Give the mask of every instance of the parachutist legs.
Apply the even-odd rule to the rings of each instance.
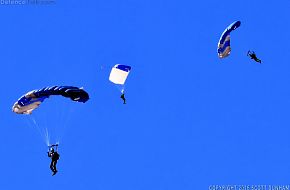
[[[53,170],[52,176],[54,176],[57,172],[57,170],[55,170],[54,172]]]
[[[52,160],[50,166],[51,171],[52,170],[54,176],[57,172],[56,165],[57,164],[57,160]]]

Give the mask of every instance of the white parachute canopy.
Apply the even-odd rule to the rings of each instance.
[[[111,71],[109,78],[109,80],[115,84],[122,85],[124,85],[127,78],[131,69],[131,67],[129,66],[117,64],[117,65],[114,66]]]
[[[112,83],[116,84],[116,85],[121,92],[122,93],[124,93],[125,83],[131,69],[131,67],[126,65],[116,64],[112,69],[110,74],[109,79]]]

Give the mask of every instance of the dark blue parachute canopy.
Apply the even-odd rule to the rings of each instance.
[[[235,21],[226,28],[222,34],[219,40],[218,44],[218,48],[217,53],[218,51],[218,56],[221,58],[227,57],[230,53],[231,52],[230,43],[230,33],[241,25],[241,22],[239,21]]]
[[[45,99],[50,97],[52,95],[60,95],[69,98],[74,101],[78,102],[82,102],[85,103],[89,98],[89,97],[88,93],[81,88],[70,86],[54,86],[52,87],[48,87],[37,90],[32,90],[34,91],[29,92],[18,99],[18,101],[13,105],[12,110],[13,112],[21,114],[31,114],[31,112],[39,106]]]

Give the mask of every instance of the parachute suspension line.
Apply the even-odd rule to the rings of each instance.
[[[123,95],[125,88],[125,84],[120,87],[122,87],[121,92]]]
[[[45,138],[47,143],[48,143],[47,146],[50,146],[51,144],[55,144],[57,139],[58,135],[57,133],[59,128],[60,122],[60,116],[62,109],[63,111],[62,106],[60,108],[56,102],[53,102],[52,106],[53,110],[57,110],[53,112],[51,111],[45,110],[42,112],[37,112],[42,115],[41,116],[42,126],[41,125],[42,131],[44,133],[42,133]]]
[[[60,107],[56,109],[58,109],[58,110],[55,116],[54,128],[55,138],[54,140],[56,141],[53,143],[54,145],[54,143],[57,144],[59,143],[59,133],[60,129],[62,126],[62,119],[61,119],[63,116],[62,117],[63,113],[63,106]]]
[[[122,85],[118,84],[120,85],[113,85],[116,86],[116,87],[118,90],[119,91],[123,94],[124,93],[125,85]]]
[[[47,132],[49,139],[49,145],[54,144],[56,143],[57,133],[59,126],[59,115],[62,110],[58,105],[56,101],[49,105],[52,105],[53,110],[57,110],[55,111],[51,111],[45,110],[45,115],[44,113],[46,125],[45,128]],[[49,135],[50,134],[52,135]]]
[[[38,130],[46,145],[49,145],[49,141],[48,136],[45,135],[45,133],[44,129],[41,128],[36,121],[33,115],[30,115],[32,120],[34,124]]]
[[[64,124],[62,130],[62,134],[61,132],[60,139],[59,139],[60,141],[63,136],[65,132],[70,120],[71,120],[71,116],[72,116],[76,109],[76,107],[74,106],[72,107],[71,105],[69,108],[69,111],[65,120],[64,119]]]
[[[45,137],[44,134],[40,127],[37,123],[34,117],[32,116],[34,115],[29,115],[29,119],[30,119],[32,123],[35,127],[31,127],[33,128],[37,128],[36,129],[40,135],[46,145],[50,144],[49,143],[49,140],[46,135]]]
[[[44,118],[44,122],[43,126],[44,134],[46,141],[47,146],[51,145],[50,144],[50,137],[48,129],[48,121],[47,114],[48,116],[47,111],[45,111]]]
[[[48,141],[46,142],[49,147],[50,143],[50,137],[47,127],[45,127],[45,139]]]
[[[60,118],[62,122],[62,124],[60,128],[59,126],[58,134],[56,139],[56,143],[59,144],[63,137],[67,127],[70,119],[71,119],[72,114],[75,110],[75,106],[72,106],[72,104],[69,104],[69,106],[63,109],[65,109],[62,113],[64,114],[61,114],[61,118]]]
[[[58,121],[59,121],[58,125],[56,129],[56,143],[59,144],[59,142],[60,142],[63,131],[63,130],[65,123],[65,118],[67,118],[69,113],[68,114],[67,110],[70,110],[71,106],[72,105],[68,103],[67,106],[62,106],[62,110],[61,108],[58,115]]]
[[[60,128],[59,126],[59,130],[57,131],[56,144],[59,144],[63,137],[65,131],[67,127],[68,120],[70,119],[70,116],[72,112],[72,108],[71,107],[67,109],[69,110],[68,112],[70,113],[64,114],[63,113],[61,119],[62,123]]]
[[[54,128],[55,136],[55,140],[54,138],[56,144],[59,144],[60,139],[60,135],[63,125],[64,121],[63,123],[63,118],[65,114],[65,107],[67,106],[62,106],[55,109],[59,110],[56,112],[55,119],[56,122],[54,122],[55,124]]]
[[[34,130],[34,126],[32,125],[34,125],[31,119],[30,117],[30,119],[27,117],[25,117],[25,120],[27,124],[30,128]],[[38,129],[37,131],[39,132]]]
[[[30,128],[33,128],[31,121],[27,118],[29,117],[25,117],[26,119],[25,120],[27,124]]]

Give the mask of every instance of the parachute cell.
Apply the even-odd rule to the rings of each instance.
[[[31,114],[33,110],[37,108],[45,99],[50,97],[52,95],[60,95],[69,98],[74,101],[81,102],[85,103],[89,98],[89,97],[88,93],[81,88],[70,86],[54,86],[52,87],[48,87],[37,90],[35,90],[31,91],[19,98],[17,102],[15,102],[14,106],[13,104],[12,111],[18,114]]]
[[[230,33],[241,25],[241,22],[239,21],[235,21],[226,28],[222,34],[219,40],[218,45],[218,50],[217,48],[218,55],[220,58],[224,58],[228,56],[229,55],[231,51],[230,42]]]
[[[124,85],[125,82],[128,76],[131,69],[131,67],[129,66],[117,64],[117,65],[114,66],[111,71],[109,78],[109,80],[115,84]]]

